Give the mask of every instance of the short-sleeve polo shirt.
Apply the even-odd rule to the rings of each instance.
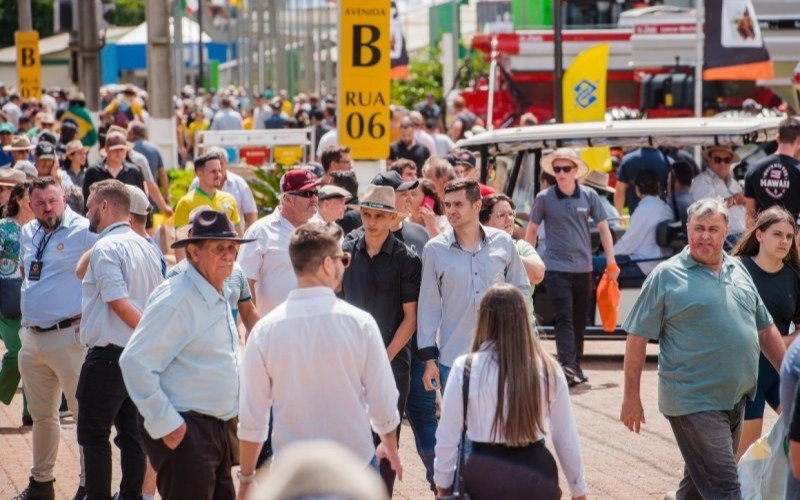
[[[659,410],[666,416],[678,416],[705,411],[731,410],[743,397],[753,398],[756,390],[759,351],[758,331],[774,323],[748,272],[741,262],[726,254],[719,275],[692,258],[687,247],[679,254],[661,264],[649,275],[634,306],[621,327],[629,334],[659,341]]]

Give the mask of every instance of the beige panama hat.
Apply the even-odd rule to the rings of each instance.
[[[396,199],[394,189],[388,186],[369,185],[366,190],[363,196],[361,196],[357,204],[353,204],[352,207],[357,208],[364,208],[384,211],[392,213],[396,213]]]
[[[580,178],[585,176],[589,171],[588,165],[580,157],[576,151],[570,148],[559,148],[542,158],[540,162],[541,168],[547,173],[551,175],[555,175],[551,164],[558,159],[570,161],[578,167],[577,177]]]
[[[21,151],[30,150],[34,149],[34,145],[30,141],[29,137],[26,135],[13,136],[9,145],[3,147],[3,151]]]
[[[615,189],[609,186],[609,174],[596,170],[590,170],[585,176],[581,178],[581,182],[585,185],[591,187],[610,193],[615,193]]]

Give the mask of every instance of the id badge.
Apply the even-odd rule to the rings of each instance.
[[[33,281],[37,281],[40,279],[43,266],[43,261],[35,260],[31,262],[29,271],[26,279]]]

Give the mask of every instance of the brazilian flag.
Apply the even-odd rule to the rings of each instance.
[[[81,140],[82,144],[87,147],[91,147],[98,142],[98,135],[89,112],[86,107],[73,104],[62,114],[60,121],[70,120],[76,123],[78,127],[78,133],[77,138]]]

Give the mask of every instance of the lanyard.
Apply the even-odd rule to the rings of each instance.
[[[54,234],[60,227],[60,223],[59,226],[49,233],[45,233],[37,246],[36,253],[36,260],[41,261],[46,248],[50,240]],[[41,225],[37,228],[36,232],[37,234],[42,227]]]

